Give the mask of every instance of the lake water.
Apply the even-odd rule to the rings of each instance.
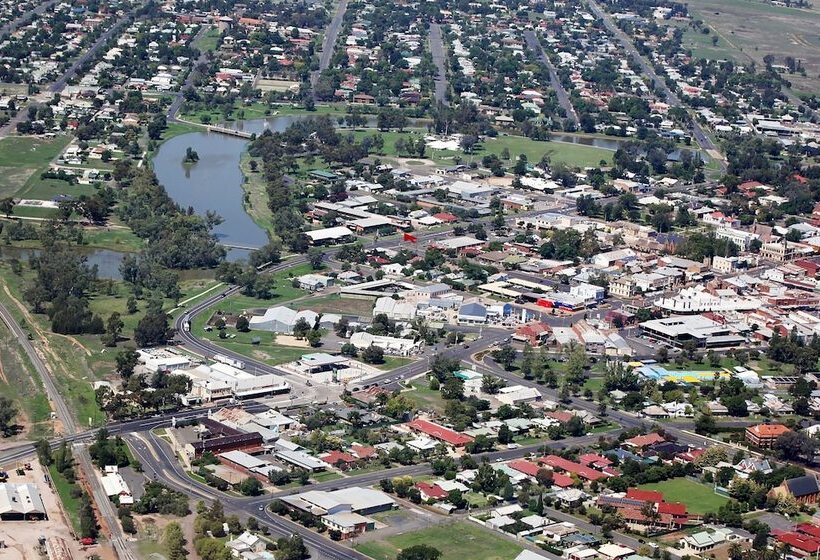
[[[246,212],[243,205],[244,193],[242,187],[244,178],[239,167],[240,158],[248,142],[244,139],[217,133],[198,132],[178,136],[162,144],[153,161],[153,167],[159,182],[163,185],[170,196],[183,208],[192,207],[197,214],[204,215],[207,210],[213,210],[223,218],[223,222],[214,228],[213,232],[219,241],[227,247],[229,260],[238,260],[246,258],[251,250],[263,246],[269,240],[266,231],[257,225]],[[265,130],[282,131],[301,117],[284,116],[229,124],[235,128],[259,134]],[[197,152],[200,161],[192,165],[185,165],[181,162],[188,147]]]
[[[125,253],[104,249],[80,249],[80,254],[86,257],[87,264],[98,266],[98,277],[106,279],[121,280],[122,276],[119,270],[120,265],[124,257]],[[40,250],[36,249],[25,249],[17,247],[5,246],[0,246],[0,259],[4,260],[17,259],[24,262],[28,261],[30,257],[39,255]]]

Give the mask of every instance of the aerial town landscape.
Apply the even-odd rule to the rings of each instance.
[[[0,560],[817,560],[820,556],[820,9],[807,0],[556,0],[461,1],[359,0],[0,0]]]

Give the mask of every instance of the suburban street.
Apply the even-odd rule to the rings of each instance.
[[[431,22],[429,32],[429,46],[431,51],[433,62],[437,69],[437,74],[435,77],[435,100],[440,103],[447,104],[446,96],[448,87],[446,72],[446,58],[444,48],[441,28],[438,23]]]
[[[544,51],[543,47],[534,32],[530,30],[525,30],[524,35],[528,48],[533,51],[536,55],[548,69],[550,77],[550,85],[555,92],[560,106],[563,108],[567,118],[577,125],[578,123],[578,118],[570,100],[568,93],[559,79],[555,68],[551,61]]]
[[[334,52],[338,36],[348,4],[348,0],[339,0],[332,19],[325,31],[319,56],[319,69],[311,74],[311,85],[315,86],[316,81],[321,73],[328,68]]]

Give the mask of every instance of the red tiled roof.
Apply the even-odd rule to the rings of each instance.
[[[458,217],[450,213],[444,212],[440,212],[431,216],[444,222],[454,222],[458,221]]]
[[[820,527],[817,526],[811,523],[801,523],[794,527],[795,530],[801,533],[803,533],[817,539],[820,539]]]
[[[793,548],[808,553],[814,553],[820,551],[820,541],[808,536],[792,532],[780,533],[776,538],[779,542],[790,545]]]
[[[784,425],[780,424],[758,424],[758,425],[747,427],[747,431],[759,438],[762,437],[777,437],[791,431],[791,430]]]
[[[594,453],[589,453],[579,456],[578,462],[585,465],[593,465],[602,468],[611,465],[612,461],[607,458]]]
[[[600,472],[585,466],[565,459],[555,455],[550,455],[540,458],[539,462],[564,471],[575,474],[590,481],[598,480],[607,476]]]
[[[535,476],[541,467],[531,462],[524,460],[515,460],[508,463],[508,466],[513,469],[529,476]]]
[[[565,423],[572,419],[574,416],[572,413],[564,411],[553,411],[546,413],[546,417],[552,418],[562,423]]]
[[[667,502],[659,502],[657,508],[658,512],[662,514],[670,514],[676,517],[680,516],[684,516],[688,515],[686,505],[678,502],[673,503]]]
[[[663,493],[658,491],[644,490],[636,488],[628,488],[626,494],[626,498],[647,502],[658,503],[663,502],[664,498]]]
[[[575,482],[571,477],[561,473],[553,472],[553,485],[563,488],[571,487]]]
[[[646,516],[642,513],[640,509],[634,508],[623,508],[618,512],[623,519],[627,521],[646,521]],[[668,514],[660,514],[658,524],[667,525],[674,523],[679,525],[685,523],[689,519],[677,519]]]
[[[364,446],[356,444],[350,445],[350,451],[355,455],[360,458],[368,458],[373,457],[377,455],[375,448],[368,446]]]
[[[448,494],[443,489],[436,485],[423,482],[419,482],[414,485],[417,489],[429,498],[438,499],[442,499],[447,498]]]
[[[340,463],[355,463],[357,459],[352,455],[348,453],[339,451],[337,450],[333,450],[321,457],[323,461],[329,464],[334,465]]]
[[[461,446],[473,441],[472,437],[428,421],[420,419],[416,419],[406,424],[409,428],[423,433],[429,436],[455,446]]]
[[[654,432],[646,435],[637,436],[626,440],[625,441],[626,444],[631,445],[635,447],[645,447],[656,443],[660,443],[666,441],[664,437]]]

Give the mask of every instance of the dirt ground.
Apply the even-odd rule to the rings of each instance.
[[[73,537],[67,521],[63,516],[58,496],[46,483],[42,467],[36,461],[31,464],[33,469],[20,476],[13,470],[9,470],[9,483],[32,483],[38,486],[48,517],[45,521],[16,521],[3,522],[0,526],[0,540],[4,540],[8,548],[3,550],[0,556],[5,560],[42,560],[36,550],[39,537],[59,537],[64,541],[75,560],[85,559],[93,554],[99,555],[103,560],[117,560],[114,551],[108,544],[100,544],[89,547],[83,547]]]

